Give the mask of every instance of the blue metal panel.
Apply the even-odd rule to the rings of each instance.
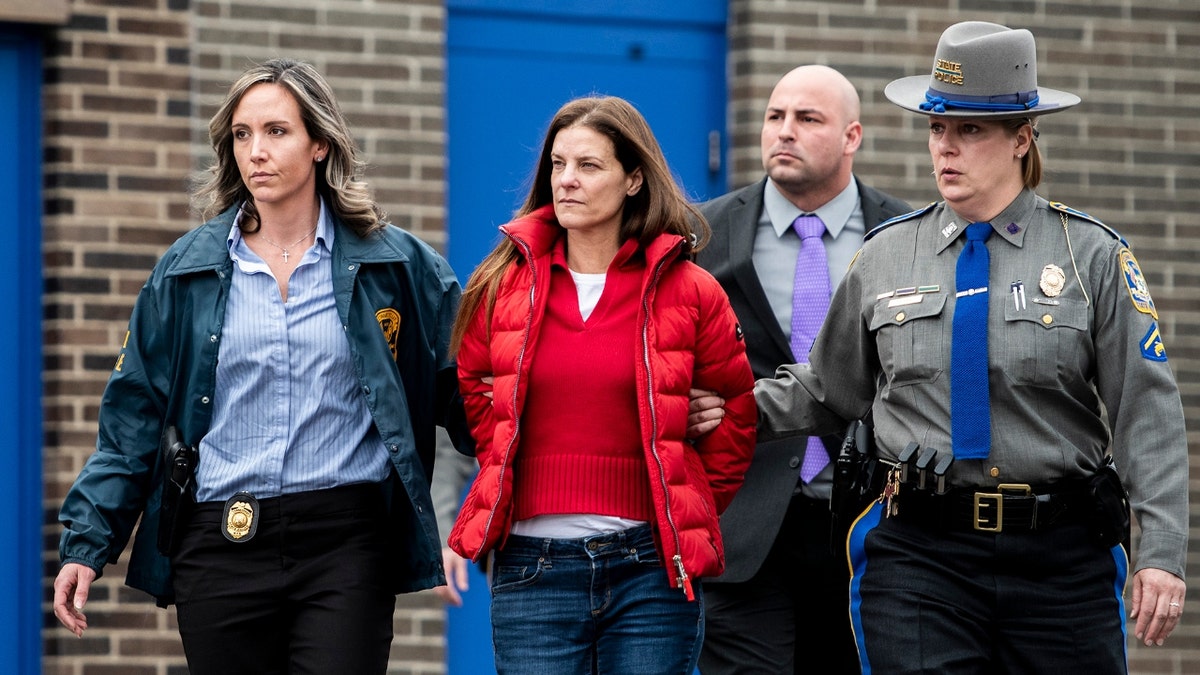
[[[724,145],[726,87],[724,3],[711,0],[686,4],[692,18],[712,16],[714,6],[720,10],[720,22],[674,20],[680,3],[631,3],[642,16],[657,6],[662,12],[655,18],[593,16],[583,19],[574,8],[596,9],[587,3],[556,3],[554,13],[536,14],[540,2],[451,2],[448,23],[448,258],[463,280],[496,242],[496,227],[506,222],[528,192],[528,182],[546,126],[558,108],[570,98],[595,93],[621,96],[635,105],[647,119],[687,194],[697,200],[715,196],[725,190]],[[530,10],[520,14],[509,11],[518,4]]]
[[[525,15],[541,19],[553,17],[613,18],[627,20],[647,20],[657,22],[669,22],[675,25],[705,23],[724,29],[727,15],[727,2],[723,0],[564,0],[448,0],[446,4],[450,13],[464,14],[474,12],[494,15],[509,14]]]
[[[6,246],[0,246],[0,350],[7,355],[10,370],[0,384],[0,462],[0,538],[0,579],[8,579],[10,592],[0,593],[0,673],[40,673],[41,581],[41,453],[42,449],[41,410],[41,259],[40,148],[41,42],[21,34],[17,28],[0,25],[0,101],[0,148],[0,200],[8,221],[5,230]]]

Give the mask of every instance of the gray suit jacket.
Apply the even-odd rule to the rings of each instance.
[[[772,377],[779,365],[793,362],[790,345],[769,304],[751,260],[755,233],[763,205],[765,178],[760,181],[702,204],[700,209],[712,228],[713,236],[708,246],[697,254],[696,262],[713,274],[725,290],[744,331],[747,353],[756,379]],[[712,581],[725,582],[744,582],[757,572],[779,533],[780,526],[794,491],[807,440],[806,436],[759,443],[742,487],[720,519],[726,557],[725,573]],[[865,185],[855,177],[860,194],[865,225],[868,230],[891,217],[912,211],[907,203]],[[823,440],[836,451],[841,438],[831,437]]]

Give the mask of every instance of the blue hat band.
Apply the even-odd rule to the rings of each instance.
[[[993,112],[1018,111],[1030,110],[1038,105],[1039,99],[1037,90],[992,96],[964,96],[960,95],[954,99],[946,98],[951,94],[930,88],[925,94],[926,102],[919,104],[919,108],[924,111],[938,113],[944,113],[948,108],[974,110]]]

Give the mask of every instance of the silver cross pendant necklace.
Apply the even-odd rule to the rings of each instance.
[[[302,237],[286,247],[274,242],[259,230],[259,235],[264,241],[281,250],[282,259],[286,263],[288,262],[290,254],[289,249],[299,244],[304,241],[316,231],[316,225]]]

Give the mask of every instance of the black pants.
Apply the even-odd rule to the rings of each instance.
[[[395,599],[387,582],[386,513],[379,485],[348,486],[260,500],[259,529],[251,541],[232,544],[220,531],[223,503],[199,503],[173,562],[179,627],[191,675],[348,674],[385,673],[389,655]]]
[[[880,504],[855,525],[850,547],[856,570],[851,603],[862,628],[864,673],[899,675],[932,673],[974,675],[1000,675],[1011,673],[1122,675],[1126,672],[1123,590],[1127,563],[1124,548],[1101,546],[1088,523],[1078,519],[1035,531],[981,532],[924,526],[901,517],[880,519]]]
[[[705,582],[706,634],[699,665],[702,675],[750,674],[777,675],[792,673],[860,673],[858,658],[849,618],[849,568],[844,556],[833,556],[830,551],[830,516],[828,502],[796,495],[792,500],[771,550],[754,578],[740,584]]]

